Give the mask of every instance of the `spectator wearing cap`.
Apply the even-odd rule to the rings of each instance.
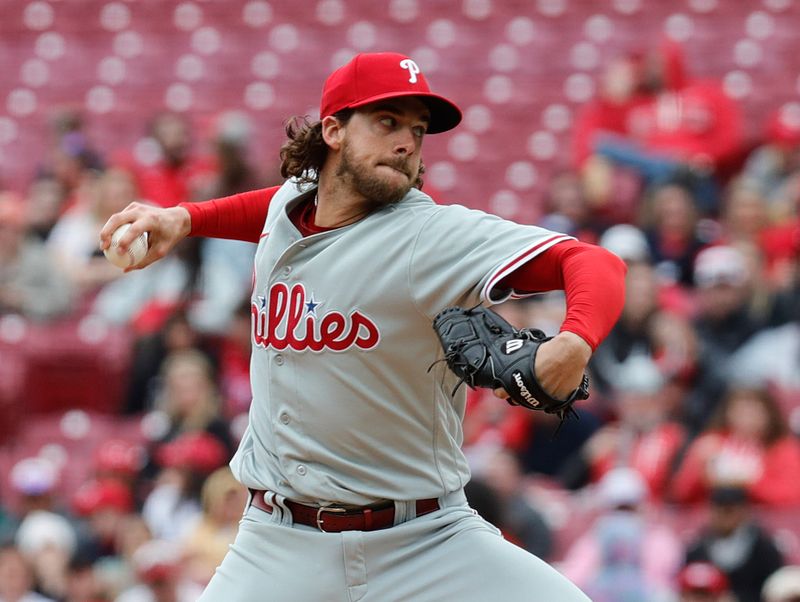
[[[753,518],[751,503],[746,489],[740,486],[720,485],[711,489],[709,517],[700,532],[687,548],[686,563],[707,562],[719,568],[728,578],[731,590],[738,602],[761,602],[761,589],[768,577],[783,565],[783,558],[771,535]]]
[[[102,442],[94,452],[94,477],[101,480],[116,480],[125,484],[132,484],[142,469],[145,461],[145,451],[142,445],[133,442],[125,439],[111,438]]]
[[[729,360],[747,341],[765,325],[765,317],[753,309],[753,296],[754,292],[752,267],[743,252],[734,246],[720,245],[707,248],[697,255],[694,278],[696,285],[697,313],[694,324],[700,346],[698,354],[698,372],[692,395],[686,399],[685,415],[691,429],[696,432],[704,426],[724,394],[727,383]]]
[[[72,500],[76,514],[84,518],[87,522],[87,531],[83,548],[85,552],[93,558],[112,557],[117,555],[116,543],[119,529],[125,517],[134,510],[134,498],[128,486],[116,480],[105,479],[87,481],[75,493]]]
[[[592,435],[577,455],[568,462],[561,474],[562,482],[572,488],[584,485],[588,482],[597,483],[617,467],[624,466],[635,470],[644,483],[646,496],[652,500],[662,500],[666,491],[674,460],[685,439],[685,434],[683,426],[671,417],[670,399],[666,392],[666,379],[653,359],[645,354],[632,354],[618,371],[616,385],[610,398],[614,404],[614,417]]]
[[[23,458],[16,462],[11,469],[8,476],[9,494],[6,500],[7,508],[14,511],[8,518],[8,522],[0,533],[0,541],[6,541],[11,539],[22,521],[29,515],[35,512],[50,512],[63,515],[67,514],[66,509],[60,506],[60,501],[56,495],[60,481],[60,472],[54,463],[42,457],[33,456]]]
[[[727,578],[724,573],[712,564],[707,562],[692,562],[683,567],[677,577],[680,602],[734,602],[731,596]]]
[[[790,565],[781,568],[771,575],[764,584],[762,591],[763,602],[800,602],[800,566],[794,565]]]
[[[13,194],[0,192],[0,315],[11,313],[18,314],[35,319],[43,320],[53,318],[68,311],[72,305],[72,291],[68,281],[55,264],[52,258],[41,242],[27,237],[24,209],[21,201]]]
[[[633,469],[621,467],[610,470],[595,487],[593,499],[597,501],[600,513],[586,532],[568,548],[563,561],[558,564],[558,569],[581,587],[594,602],[647,601],[657,602],[670,600],[673,576],[681,564],[682,548],[680,542],[671,530],[652,520],[646,510],[647,486],[639,473]]]
[[[77,534],[71,523],[61,515],[45,511],[35,511],[28,514],[21,523],[16,533],[14,541],[18,549],[30,564],[38,589],[47,596],[57,599],[64,595],[66,587],[67,567],[69,560],[77,549],[78,541]]]
[[[156,538],[177,541],[184,540],[202,518],[202,510],[200,499],[202,484],[209,474],[229,461],[230,457],[229,451],[212,435],[202,432],[184,434],[173,440],[163,444],[156,450],[155,457],[157,464],[163,468],[157,477],[156,485],[145,501],[142,513],[151,531]]]
[[[18,498],[19,515],[23,516],[34,510],[53,510],[54,504],[54,491],[59,483],[60,476],[59,470],[53,462],[42,457],[36,456],[29,456],[21,459],[14,464],[9,474],[9,485]]]
[[[135,585],[121,593],[114,602],[196,602],[202,593],[202,588],[185,576],[184,560],[179,547],[176,543],[160,540],[153,540],[142,545],[134,554],[132,560],[137,581]]]
[[[628,264],[649,263],[651,258],[647,239],[642,229],[630,224],[616,224],[603,232],[599,239],[598,244],[615,254]]]
[[[791,507],[800,503],[800,442],[790,434],[781,410],[772,394],[766,389],[735,387],[728,392],[712,421],[708,430],[695,439],[689,447],[673,480],[673,499],[680,503],[705,502],[717,483],[732,483],[740,485],[747,493],[750,500],[763,505]]]

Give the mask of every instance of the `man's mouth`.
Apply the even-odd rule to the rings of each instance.
[[[410,178],[410,174],[409,174],[408,170],[404,164],[383,163],[379,163],[378,165],[388,167],[400,173],[406,177],[406,178]]]

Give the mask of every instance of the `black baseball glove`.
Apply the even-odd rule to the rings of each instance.
[[[502,388],[509,394],[508,403],[557,415],[563,420],[574,411],[571,407],[575,401],[588,398],[589,377],[584,375],[581,385],[565,399],[558,399],[549,394],[541,387],[534,370],[536,354],[541,344],[551,339],[540,330],[532,329],[517,330],[499,315],[487,308],[478,306],[470,309],[451,307],[440,312],[433,321],[433,327],[439,338],[445,354],[443,359],[460,380],[453,392],[464,382],[471,387]]]

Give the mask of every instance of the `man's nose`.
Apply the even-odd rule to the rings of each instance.
[[[413,154],[416,149],[417,141],[413,133],[410,129],[402,129],[397,132],[397,137],[395,141],[395,146],[394,150],[396,154],[408,155]]]

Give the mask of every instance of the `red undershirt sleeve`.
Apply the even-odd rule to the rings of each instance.
[[[191,236],[231,239],[258,243],[265,223],[270,201],[279,188],[276,186],[196,203],[179,203],[189,212],[191,219]]]
[[[568,240],[555,245],[509,274],[498,286],[502,288],[511,288],[520,293],[535,293],[553,290],[564,290],[566,295],[566,315],[560,330],[572,332],[580,336],[595,350],[615,324],[622,310],[625,293],[624,281],[626,266],[618,257],[601,247],[573,240]]]

